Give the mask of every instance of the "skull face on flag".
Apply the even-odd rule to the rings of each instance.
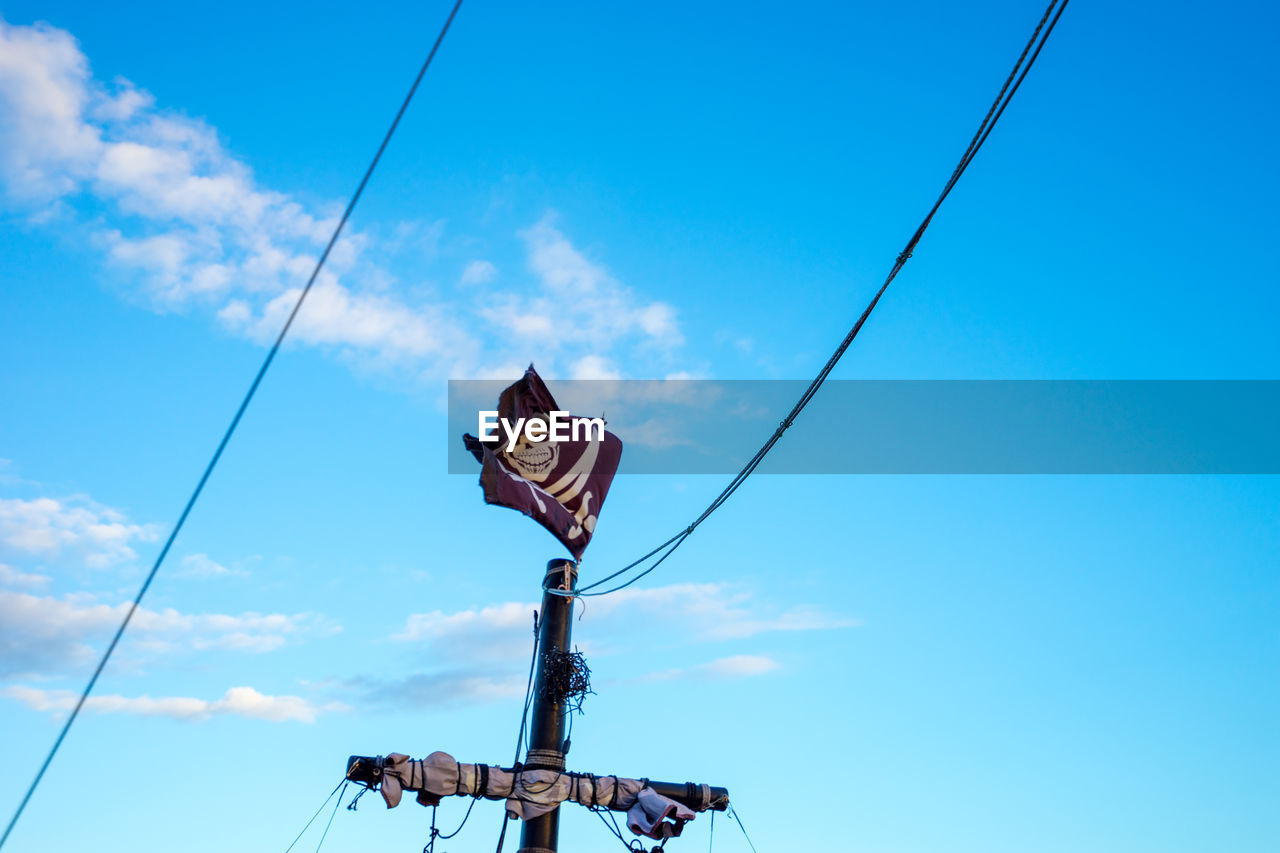
[[[579,561],[592,536],[598,516],[621,457],[622,443],[613,433],[590,428],[579,430],[574,422],[590,419],[570,416],[569,440],[552,440],[548,429],[540,430],[547,438],[535,441],[528,438],[528,429],[523,430],[509,451],[506,440],[486,443],[469,434],[463,436],[464,445],[482,465],[480,481],[486,503],[504,506],[522,512],[550,531]],[[551,413],[561,411],[531,364],[524,376],[501,393],[498,406],[499,421],[515,425],[519,419],[541,421],[548,427]]]

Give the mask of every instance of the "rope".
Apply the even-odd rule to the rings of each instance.
[[[628,839],[624,837],[613,813],[607,809],[593,808],[588,809],[600,817],[602,823],[623,845],[630,853],[645,853],[643,843],[636,839]],[[666,844],[664,839],[663,846]]]
[[[346,809],[353,812],[358,811],[357,805],[359,800],[363,795],[374,788],[369,785],[365,785],[361,784],[361,789],[349,803]]]
[[[326,799],[307,822],[290,845],[286,848],[285,853],[290,853],[302,836],[323,810],[328,803],[333,797],[336,792],[346,784],[347,780],[343,778],[330,793]]]
[[[753,853],[757,853],[756,849],[742,823],[736,809],[732,805],[729,809],[729,814],[736,821]]]
[[[456,1],[397,113],[344,212],[278,336],[269,351],[144,581],[83,691],[0,839],[0,849],[5,844],[80,712],[175,541],[281,346],[283,341],[380,160],[442,42],[463,0]]]
[[[317,845],[315,853],[319,853],[322,846],[327,837],[327,834],[338,811],[341,804],[342,797],[345,792],[346,784],[345,781],[342,790],[338,795],[333,811]]]
[[[516,782],[521,766],[519,760],[522,746],[525,742],[525,738],[528,716],[532,699],[532,688],[540,641],[539,634],[539,619],[537,611],[534,611],[534,622],[533,629],[534,641],[520,728],[518,734],[512,769],[512,796],[515,792]],[[496,853],[501,853],[504,843],[509,819],[504,805],[501,829],[496,848]]]
[[[465,826],[471,814],[477,799],[473,797],[470,803],[462,821],[456,830],[451,833],[445,834],[440,833],[436,827],[437,805],[432,805],[432,811],[431,824],[428,843],[423,849],[423,853],[434,853],[434,847],[436,840],[448,840],[457,836]]]
[[[478,798],[473,798],[470,803],[462,821],[456,830],[451,833],[445,834],[436,833],[441,840],[447,840],[451,839],[459,834],[465,826],[475,804]],[[433,812],[433,824],[434,822],[434,810]]]
[[[526,695],[523,708],[520,730],[518,735],[515,754],[513,761],[513,767],[518,767],[522,745],[526,752],[530,747],[527,741],[527,723],[532,701],[532,686],[540,643],[539,630],[540,625],[537,611],[534,611],[534,643],[526,689]]]
[[[723,505],[755,470],[815,395],[854,340],[892,282],[910,258],[938,210],[975,157],[1022,83],[1066,7],[1068,0],[1051,0],[1047,8],[953,172],[931,208],[897,257],[885,280],[834,352],[778,427],[729,484],[691,524],[643,556],[610,574],[569,594],[548,590],[553,594],[569,596],[596,596],[610,594],[631,585],[660,566],[709,516]],[[590,591],[646,563],[661,551],[661,556],[652,564],[626,581],[603,591]]]

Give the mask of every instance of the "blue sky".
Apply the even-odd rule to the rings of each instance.
[[[936,193],[1042,9],[1032,3],[915,4],[465,6],[351,223],[351,228],[96,692],[10,843],[11,849],[283,849],[340,775],[347,754],[446,750],[466,761],[510,761],[538,583],[555,541],[517,514],[483,506],[473,478],[444,474],[445,380],[510,375],[531,360],[549,377],[808,378],[863,306]],[[592,601],[575,629],[598,689],[575,726],[570,764],[585,770],[708,782],[729,787],[758,848],[896,851],[1274,850],[1280,752],[1276,566],[1280,488],[1274,477],[769,477],[754,479],[668,563],[626,595]],[[56,732],[67,691],[79,690],[260,361],[282,303],[355,184],[445,15],[445,5],[135,4],[119,9],[53,2],[5,4],[0,25],[0,400],[0,727],[8,761],[0,801],[15,804]],[[1274,11],[1264,4],[1169,5],[1072,3],[1021,93],[836,374],[837,378],[1276,379],[1277,337]],[[616,481],[582,571],[587,580],[625,563],[682,527],[723,486],[723,478],[631,476]],[[427,814],[370,802],[335,819],[326,849],[424,844]],[[481,804],[451,851],[491,849],[499,807]],[[584,812],[564,816],[563,850],[614,844]],[[672,849],[706,843],[702,817]],[[719,820],[717,850],[747,849]],[[801,422],[786,442],[815,441],[817,425]]]

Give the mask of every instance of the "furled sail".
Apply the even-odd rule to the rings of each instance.
[[[706,809],[724,809],[727,805],[727,792],[704,785],[684,784],[680,802],[657,791],[648,780],[541,768],[506,768],[490,765],[461,763],[447,753],[437,751],[420,760],[398,753],[376,758],[352,757],[348,766],[348,778],[378,788],[388,808],[398,806],[405,791],[414,792],[421,805],[437,805],[445,796],[467,796],[504,801],[508,815],[527,820],[549,813],[563,802],[573,802],[591,808],[627,812],[627,826],[636,834],[658,839],[681,835],[684,824]]]

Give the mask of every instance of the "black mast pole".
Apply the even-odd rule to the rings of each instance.
[[[565,769],[564,745],[567,709],[563,702],[547,695],[545,690],[547,654],[554,651],[568,652],[571,640],[573,599],[548,591],[553,589],[574,590],[577,577],[577,565],[567,558],[549,561],[544,579],[539,640],[539,649],[529,734],[529,748],[525,761],[525,769],[547,769],[559,772]],[[547,814],[527,821],[523,824],[519,853],[556,853],[558,841],[559,805]]]

